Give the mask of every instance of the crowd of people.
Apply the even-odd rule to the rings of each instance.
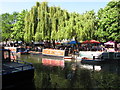
[[[54,49],[65,50],[69,52],[67,53],[74,54],[75,54],[79,52],[80,51],[110,51],[108,50],[115,51],[120,51],[120,48],[116,48],[109,46],[110,47],[105,46],[102,44],[78,44],[80,45],[76,44],[62,44],[56,45],[55,40],[50,40],[52,41],[48,40],[44,40],[46,41],[42,41],[37,44],[33,43],[35,42],[29,43],[21,43],[23,42],[19,43],[18,42],[14,43],[4,44],[1,46],[14,47],[23,47],[27,50],[29,51],[29,50],[42,52],[43,49],[48,48]]]

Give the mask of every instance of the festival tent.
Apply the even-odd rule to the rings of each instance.
[[[109,42],[104,43],[104,45],[114,45],[116,43],[112,41],[107,41]]]
[[[86,44],[95,43],[99,44],[101,42],[94,40],[87,40],[81,43]]]
[[[110,48],[115,47],[115,42],[111,41],[107,41],[109,42],[104,43],[105,46]]]

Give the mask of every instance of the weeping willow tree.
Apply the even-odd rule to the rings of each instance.
[[[86,36],[87,38],[85,39],[88,39],[93,38],[94,30],[94,23],[95,15],[94,11],[90,11],[85,13],[86,14],[81,15],[77,13],[73,12],[74,13],[68,13],[67,10],[63,10],[59,7],[51,6],[53,7],[48,7],[48,3],[47,2],[43,2],[41,3],[37,2],[35,7],[34,5],[26,16],[25,19],[25,33],[24,38],[25,40],[30,42],[32,40],[36,41],[50,39],[48,40],[55,39],[53,40],[72,39],[74,37],[80,37],[79,39],[83,40]]]
[[[38,21],[38,10],[37,10],[39,5],[38,4],[37,2],[36,5],[37,6],[33,6],[30,11],[26,14],[25,19],[25,26],[24,30],[25,32],[24,37],[25,41],[30,42],[35,39],[35,35],[37,27]]]
[[[83,33],[82,37],[84,37],[81,39],[85,40],[86,39],[91,40],[89,39],[94,39],[94,35],[96,28],[96,24],[95,26],[96,22],[95,12],[92,10],[93,11],[89,11],[84,14],[83,15],[83,24],[82,22],[83,29],[81,33]]]
[[[29,42],[33,40],[34,40],[34,36],[36,32],[37,24],[38,23],[37,20],[37,9],[38,8],[34,7],[30,10],[30,12],[26,14],[25,19],[25,26],[24,30],[25,32],[24,37],[25,41]]]
[[[49,38],[49,32],[48,34],[49,26],[49,20],[48,22],[49,18],[49,14],[48,10],[49,12],[48,7],[46,2],[42,2],[44,3],[39,4],[38,9],[38,19],[37,17],[38,21],[37,29],[35,35],[35,40],[38,40],[36,41],[41,40],[47,38]]]

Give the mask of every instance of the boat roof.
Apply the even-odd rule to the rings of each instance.
[[[27,70],[34,69],[34,68],[31,63],[25,62],[26,61],[17,60],[16,61],[12,62],[14,61],[10,62],[6,62],[2,63],[2,68],[0,70],[0,75],[3,75],[13,73]]]

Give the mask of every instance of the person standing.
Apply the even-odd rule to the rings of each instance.
[[[52,46],[55,50],[55,40],[52,39]]]

